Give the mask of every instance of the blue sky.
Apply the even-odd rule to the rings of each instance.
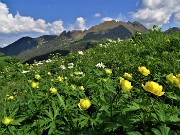
[[[47,34],[54,34],[58,35],[64,30],[84,30],[89,28],[94,25],[113,19],[119,21],[138,21],[150,29],[155,23],[164,29],[175,26],[180,27],[180,0],[0,0],[0,47],[3,47],[15,41],[23,36],[29,36],[34,37]]]

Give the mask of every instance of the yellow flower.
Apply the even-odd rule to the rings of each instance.
[[[5,117],[2,121],[2,123],[6,125],[7,126],[12,123],[13,119],[9,117]]]
[[[28,83],[32,83],[32,80],[28,80]]]
[[[125,72],[123,76],[124,77],[127,79],[132,79],[132,74],[127,73]]]
[[[51,94],[55,95],[56,93],[57,95],[57,89],[52,87],[49,89],[49,90]]]
[[[169,82],[173,83],[174,79],[176,79],[176,76],[172,75],[174,74],[172,73],[168,75],[167,74],[166,78]]]
[[[106,67],[105,72],[108,76],[112,74],[112,70],[111,69],[107,69]]]
[[[130,92],[130,91],[133,87],[132,85],[131,87],[131,82],[128,82],[130,81],[123,79],[125,78],[121,78],[120,80],[120,84],[123,90],[127,91],[125,92]]]
[[[180,88],[180,74],[179,74],[175,76],[174,77],[173,73],[172,73],[168,75],[167,74],[166,79],[170,82],[176,87]]]
[[[38,74],[36,74],[35,77],[35,79],[40,80],[41,78],[42,77]]]
[[[37,89],[35,88],[39,88],[39,82],[32,82],[31,84],[32,88]]]
[[[31,68],[33,68],[33,65],[28,66]]]
[[[51,74],[51,72],[46,73],[50,76]]]
[[[70,88],[72,89],[70,90],[75,90],[76,88],[76,86],[72,84],[71,84]]]
[[[86,99],[80,99],[80,103],[78,105],[81,110],[87,110],[91,105],[91,103],[89,99],[85,98]]]
[[[145,91],[153,93],[153,94],[158,96],[162,96],[165,92],[162,91],[163,89],[162,85],[159,85],[158,83],[151,81],[147,82],[146,81],[145,87],[142,83],[142,86]]]
[[[173,85],[176,87],[180,88],[180,79],[179,78],[175,78],[174,80],[173,78]]]
[[[104,83],[108,82],[107,81],[107,79],[103,78],[102,81]]]
[[[81,88],[79,89],[83,91],[85,88],[82,86],[78,87]]]
[[[180,74],[177,74],[176,77],[180,79]]]
[[[149,70],[144,66],[140,66],[142,67],[138,67],[138,70],[142,75],[147,76],[150,74],[150,70]]]
[[[59,76],[58,75],[57,79],[59,82],[63,82],[63,78]]]
[[[14,96],[10,96],[9,95],[8,100],[13,100],[14,98]]]

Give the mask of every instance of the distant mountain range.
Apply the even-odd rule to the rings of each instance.
[[[175,32],[180,31],[180,28],[176,27],[171,27],[173,28],[169,28],[169,29],[164,32],[168,34]]]
[[[90,29],[82,31],[76,30],[72,31],[68,31],[68,32],[64,31],[59,35],[58,36],[54,35],[46,35],[39,37],[35,38],[27,37],[23,37],[11,44],[3,48],[0,48],[0,52],[4,53],[5,55],[12,56],[18,56],[21,60],[21,62],[28,63],[33,63],[34,60],[43,60],[48,58],[49,54],[54,53],[60,53],[63,55],[67,55],[70,51],[74,51],[83,50],[93,46],[92,41],[98,41],[109,38],[114,39],[126,39],[131,37],[134,33],[138,31],[142,33],[145,33],[149,30],[139,22],[125,22],[117,21],[111,20],[113,21],[106,21],[98,25],[92,26]]]

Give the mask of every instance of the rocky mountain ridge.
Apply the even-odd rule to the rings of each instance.
[[[34,38],[28,37],[24,37],[5,47],[0,49],[0,52],[4,53],[5,55],[12,56],[18,56],[21,60],[21,62],[25,62],[29,60],[29,59],[34,60],[39,56],[43,56],[52,52],[67,52],[85,49],[92,45],[89,43],[92,41],[99,41],[105,39],[111,38],[112,39],[126,39],[131,37],[134,33],[138,31],[142,33],[144,33],[148,31],[148,29],[140,23],[138,22],[124,22],[112,20],[113,21],[106,21],[98,25],[93,26],[87,30],[82,31],[78,30],[68,31],[64,31],[59,35],[58,36],[52,35],[45,35],[40,37]]]

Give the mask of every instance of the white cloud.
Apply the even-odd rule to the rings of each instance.
[[[52,26],[50,28],[50,32],[57,35],[61,33],[64,29],[63,25],[63,21],[59,20],[60,21],[56,21],[49,25]]]
[[[101,21],[101,22],[114,20],[117,21],[127,21],[126,17],[120,13],[116,18],[106,17],[102,18]]]
[[[102,18],[101,22],[102,20],[102,22],[114,20],[113,18],[109,17],[105,17],[103,18]]]
[[[168,23],[173,14],[174,15],[174,19],[175,23],[176,23],[180,22],[180,1],[178,0],[142,0],[141,7],[137,12],[132,13],[132,18],[135,20],[139,21],[145,25],[146,26],[150,28],[154,25],[157,25],[162,26],[164,24]]]
[[[71,24],[69,29],[72,30],[85,30],[86,28],[85,23],[85,19],[81,17],[79,17],[76,19],[76,23],[72,25]]]
[[[14,17],[10,12],[9,14],[9,10],[6,4],[0,2],[0,27],[0,33],[3,34],[16,34],[30,32],[46,34],[59,34],[64,30],[63,26],[63,22],[61,20],[53,22],[54,23],[46,23],[45,21],[41,19],[35,20],[31,17],[21,16],[18,12]]]
[[[97,18],[102,16],[101,15],[100,13],[99,13],[97,13],[93,16]]]

